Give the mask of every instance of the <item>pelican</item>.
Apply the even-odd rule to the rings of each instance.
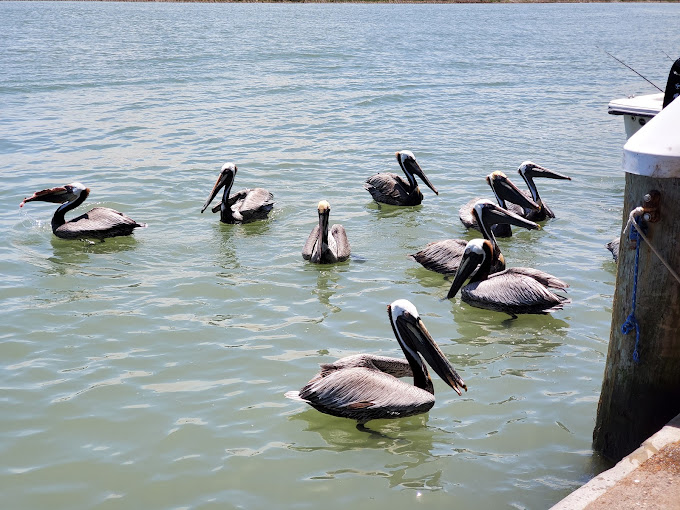
[[[299,391],[289,391],[284,395],[288,398],[307,403],[321,412],[335,416],[353,419],[358,422],[357,427],[361,429],[366,422],[375,419],[406,417],[427,412],[435,403],[433,384],[421,355],[440,377],[461,396],[461,389],[467,391],[467,387],[430,335],[413,304],[401,298],[388,305],[387,310],[394,334],[405,355],[406,360],[381,356],[361,355],[343,358],[332,364],[322,365],[320,372]],[[396,378],[413,375],[414,385],[409,384]]]
[[[609,242],[605,244],[605,246],[611,253],[613,257],[614,262],[618,264],[618,258],[620,242],[620,237],[619,239],[618,237],[613,239]]]
[[[330,206],[327,201],[323,200],[318,203],[319,224],[313,228],[303,248],[302,253],[304,259],[316,263],[326,264],[344,261],[350,256],[350,245],[348,241],[344,227],[336,223],[330,230],[330,237],[329,234],[329,224]]]
[[[411,151],[403,150],[396,153],[396,157],[402,170],[406,176],[407,180],[394,173],[378,173],[368,178],[363,186],[372,196],[376,202],[400,206],[413,206],[418,205],[423,201],[423,196],[415,179],[415,174],[438,196],[438,192],[423,172]]]
[[[55,187],[35,192],[33,196],[25,198],[20,204],[22,208],[26,202],[41,201],[61,204],[54,213],[51,223],[53,233],[59,238],[68,239],[88,239],[93,238],[101,240],[112,237],[130,235],[135,228],[143,228],[148,225],[139,223],[120,212],[110,208],[96,207],[84,214],[68,221],[65,220],[65,213],[83,204],[91,191],[78,181],[61,187]]]
[[[508,209],[506,201],[516,204],[527,210],[538,210],[539,206],[530,198],[524,195],[510,180],[503,172],[495,171],[487,176],[486,180],[493,192],[500,207],[504,209]],[[477,198],[471,200],[459,210],[459,217],[464,226],[469,229],[472,228],[479,230],[479,226],[472,212],[472,208],[475,202],[481,199]],[[512,231],[509,224],[501,223],[497,224],[491,226],[493,232],[496,237],[512,237]]]
[[[223,186],[224,190],[221,203],[212,208],[213,213],[220,211],[220,221],[229,224],[250,222],[266,218],[274,205],[273,196],[270,192],[262,188],[243,189],[233,195],[229,196],[237,171],[237,167],[234,163],[228,162],[223,165],[213,188],[201,211],[203,213]]]
[[[470,241],[466,247],[460,266],[446,298],[452,299],[462,287],[461,297],[464,302],[476,307],[508,313],[515,318],[517,314],[544,314],[562,309],[564,304],[571,303],[570,299],[552,292],[548,289],[566,289],[568,285],[554,276],[542,271],[531,268],[521,267],[511,268],[489,275],[494,247],[489,240],[475,239]],[[470,282],[463,288],[463,284],[470,276]]]
[[[546,178],[571,180],[571,178],[538,165],[530,161],[524,161],[518,169],[518,172],[524,180],[529,189],[529,192],[523,191],[526,197],[530,195],[533,201],[539,206],[539,210],[532,210],[523,206],[511,204],[508,209],[532,221],[543,221],[548,218],[556,218],[551,209],[544,203],[540,197],[533,179],[539,177]]]
[[[487,199],[477,200],[472,208],[472,212],[481,228],[484,238],[490,240],[495,248],[492,266],[492,273],[505,269],[505,262],[490,226],[496,223],[507,223],[533,230],[542,228],[537,224],[527,220],[516,214],[504,209]],[[444,274],[456,274],[467,243],[464,239],[449,239],[441,241],[431,242],[418,252],[408,256],[430,270]]]

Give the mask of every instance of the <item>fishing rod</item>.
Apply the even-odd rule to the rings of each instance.
[[[658,90],[663,93],[665,91],[659,87],[651,81],[631,67],[607,51],[605,50],[601,50],[603,51],[623,65],[635,73],[653,86]]]

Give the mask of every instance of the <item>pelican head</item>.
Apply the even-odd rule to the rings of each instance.
[[[508,178],[502,171],[495,171],[487,176],[486,180],[494,193],[499,204],[504,208],[506,201],[516,204],[525,209],[537,210],[540,208],[538,204],[524,195]]]
[[[482,266],[487,260],[489,265],[492,257],[494,248],[492,244],[489,240],[476,238],[468,242],[465,249],[459,266],[449,291],[446,298],[451,299],[456,295],[467,279],[473,277],[478,272],[482,270]]]
[[[437,190],[426,176],[417,162],[413,152],[406,150],[396,152],[395,154],[400,166],[408,178],[411,184],[415,186],[415,180],[412,176],[417,175],[434,193],[438,195],[438,191]]]
[[[321,200],[318,204],[317,208],[320,215],[324,214],[328,214],[330,211],[330,204],[325,200]]]
[[[570,177],[553,171],[529,161],[525,161],[518,167],[518,172],[523,178],[525,180],[538,177],[546,178],[570,180],[572,179]]]
[[[223,165],[216,182],[208,198],[204,204],[201,212],[202,214],[210,204],[222,187],[225,187],[223,201],[227,200],[237,172],[237,167],[234,163],[228,162]],[[220,210],[220,204],[213,209],[213,213]]]
[[[84,192],[86,198],[90,191],[91,190],[79,182],[75,182],[64,186],[51,188],[35,192],[31,197],[24,198],[20,205],[21,208],[25,203],[33,201],[41,201],[53,203],[59,203],[72,202],[80,197]]]
[[[388,315],[396,337],[408,359],[416,364],[421,369],[431,388],[431,382],[425,365],[419,353],[442,379],[461,396],[461,389],[467,390],[467,386],[434,341],[421,319],[415,306],[407,300],[399,299],[387,306]],[[416,377],[416,369],[413,376]]]
[[[473,214],[480,228],[487,238],[492,239],[490,226],[499,223],[505,223],[533,230],[540,230],[541,226],[501,207],[487,199],[480,199],[473,206]]]

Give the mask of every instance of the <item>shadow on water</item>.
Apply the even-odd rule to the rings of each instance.
[[[406,220],[416,220],[418,213],[423,207],[423,205],[411,206],[399,206],[384,204],[372,201],[365,206],[367,210],[375,214],[378,220],[399,217],[405,217]]]
[[[305,431],[317,433],[325,444],[321,446],[290,445],[289,449],[300,452],[330,451],[335,452],[374,450],[390,454],[383,468],[368,471],[360,469],[347,467],[319,473],[309,478],[316,480],[332,479],[350,476],[375,476],[388,479],[390,487],[401,487],[414,489],[435,490],[443,488],[441,469],[430,472],[422,467],[437,458],[433,453],[436,436],[442,433],[439,429],[428,427],[428,415],[424,414],[407,418],[391,420],[373,420],[366,425],[364,430],[358,429],[353,420],[331,417],[310,409],[292,416],[288,419],[308,422]]]
[[[299,446],[294,449],[309,451],[322,449],[340,452],[350,450],[379,449],[396,453],[400,453],[417,440],[418,445],[418,451],[425,451],[429,452],[432,448],[432,435],[437,431],[427,428],[428,415],[426,414],[400,419],[390,420],[373,420],[367,423],[363,430],[359,428],[354,420],[326,415],[311,407],[289,417],[290,420],[307,422],[307,427],[305,431],[318,433],[327,445],[319,447],[307,447]]]
[[[225,270],[236,270],[241,267],[234,246],[234,238],[236,237],[233,230],[234,225],[230,225],[218,222],[213,227],[213,241],[217,248],[215,251],[217,260],[216,261],[217,265]]]
[[[268,234],[272,228],[272,224],[277,220],[269,219],[243,224],[229,224],[221,222],[217,216],[212,228],[214,241],[218,248],[218,258],[217,262],[223,269],[233,270],[241,268],[237,252],[239,246],[239,242],[243,239],[251,237],[256,237]]]
[[[471,307],[464,303],[453,302],[451,312],[458,329],[459,338],[455,340],[462,344],[481,345],[495,343],[510,345],[519,345],[524,352],[546,353],[555,350],[565,343],[569,330],[569,323],[549,315],[536,315],[526,314],[520,315],[515,319],[511,319],[507,314]]]
[[[52,264],[52,268],[59,274],[65,275],[70,273],[69,267],[81,267],[97,256],[118,254],[134,250],[138,245],[138,241],[131,236],[112,238],[104,241],[70,240],[64,240],[53,236],[50,241],[52,248],[52,255],[46,258]]]
[[[331,297],[336,294],[338,290],[342,288],[339,282],[342,274],[348,272],[350,268],[350,260],[333,264],[315,264],[308,261],[304,261],[304,272],[317,272],[317,281],[316,288],[312,289],[312,294],[316,296],[321,304],[329,308],[332,313],[339,312],[343,309],[331,304]]]

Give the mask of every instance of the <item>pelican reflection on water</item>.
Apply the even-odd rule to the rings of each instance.
[[[504,209],[487,199],[477,200],[472,209],[472,214],[475,218],[485,239],[490,240],[494,247],[493,258],[491,262],[491,271],[496,272],[505,269],[505,262],[490,225],[501,223],[507,223],[532,230],[542,228],[537,224],[527,220],[516,214]],[[467,240],[459,239],[447,239],[428,243],[425,248],[409,256],[427,269],[447,275],[456,273],[467,244]]]
[[[466,247],[462,261],[447,295],[447,299],[452,299],[462,287],[461,299],[472,306],[506,313],[514,317],[518,314],[544,314],[562,309],[563,305],[572,302],[569,298],[554,293],[550,289],[565,290],[568,286],[565,282],[548,273],[536,269],[524,267],[516,267],[490,274],[493,246],[489,240],[475,239],[470,241]],[[463,287],[468,277],[471,281]]]
[[[122,213],[113,209],[104,207],[96,207],[84,214],[68,221],[65,220],[65,214],[69,211],[76,208],[86,200],[91,190],[79,182],[75,182],[64,186],[47,189],[35,192],[32,196],[26,198],[19,204],[22,208],[26,202],[41,201],[61,204],[54,213],[51,223],[52,231],[57,237],[65,239],[98,239],[102,241],[106,238],[131,235],[135,228],[143,228],[148,225],[139,223]]]
[[[228,162],[223,165],[213,188],[201,211],[204,212],[221,189],[224,188],[222,199],[220,203],[212,208],[213,213],[220,212],[220,221],[224,223],[246,223],[266,218],[274,205],[274,197],[269,191],[263,188],[249,188],[243,189],[230,196],[238,168],[234,163]]]
[[[397,160],[407,180],[396,174],[389,172],[375,174],[367,179],[364,184],[364,188],[368,191],[376,202],[399,206],[413,206],[418,205],[423,201],[423,196],[414,177],[418,176],[437,196],[439,192],[425,175],[412,152],[407,150],[396,152]]]
[[[343,261],[349,258],[351,250],[344,227],[338,224],[333,225],[329,232],[330,203],[322,199],[317,206],[319,221],[310,234],[303,248],[302,253],[304,259],[316,263],[325,264]]]
[[[430,410],[435,402],[433,385],[423,358],[446,383],[460,395],[462,389],[467,391],[467,387],[430,335],[413,304],[401,298],[388,305],[387,310],[394,334],[405,355],[405,359],[365,354],[349,356],[330,364],[321,364],[321,371],[300,390],[286,392],[285,397],[304,402],[323,413],[356,420],[358,428],[362,428],[365,423],[373,419],[400,418],[424,413]],[[413,376],[413,386],[398,378]]]

